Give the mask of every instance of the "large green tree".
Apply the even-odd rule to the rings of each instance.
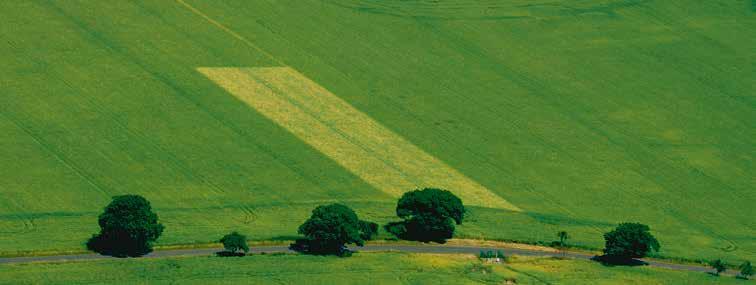
[[[233,255],[235,255],[240,251],[247,253],[249,249],[246,236],[235,231],[222,237],[220,241],[223,245],[226,251],[227,251]]]
[[[305,239],[297,241],[292,247],[298,250],[314,254],[333,254],[341,256],[349,255],[349,251],[346,248],[346,244],[355,244],[359,246],[364,245],[365,238],[370,238],[374,233],[372,230],[369,222],[360,221],[355,212],[347,206],[340,204],[329,204],[331,205],[319,206],[313,210],[310,218],[299,227],[298,232],[306,237]]]
[[[464,205],[459,198],[449,191],[435,188],[424,188],[426,189],[410,191],[406,193],[399,199],[396,210],[397,216],[405,220],[400,225],[394,224],[386,227],[401,238],[413,240],[443,242],[447,239],[452,237],[455,229],[455,224],[461,224],[463,220],[465,211]]]
[[[113,197],[112,201],[99,216],[98,221],[100,228],[100,233],[93,236],[87,243],[88,248],[102,254],[122,257],[131,256],[141,256],[152,251],[152,244],[162,234],[164,227],[158,220],[158,216],[153,212],[150,203],[144,197],[137,195],[122,195]]]
[[[646,225],[638,223],[621,223],[616,229],[604,234],[605,242],[605,247],[604,252],[607,256],[627,259],[644,257],[652,251],[659,251],[660,245],[656,238],[649,232],[650,228]]]

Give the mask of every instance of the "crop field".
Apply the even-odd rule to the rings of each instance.
[[[587,279],[592,284],[740,284],[751,283],[731,277],[716,277],[700,272],[681,272],[645,267],[631,268],[608,268],[592,262],[539,258],[512,257],[509,262],[502,264],[483,263],[473,256],[393,253],[363,253],[349,258],[283,255],[279,256],[258,255],[241,258],[195,257],[159,259],[137,259],[76,262],[0,265],[1,284],[88,284],[93,283],[148,284],[303,284],[441,284],[506,284],[506,280],[514,280],[519,284],[586,284]]]
[[[458,228],[457,237],[551,242],[559,230],[569,231],[572,245],[602,248],[602,234],[623,221],[647,223],[662,244],[660,255],[685,258],[756,259],[756,91],[756,7],[751,1],[567,0],[446,0],[442,1],[368,0],[229,1],[183,0],[140,1],[0,1],[0,231],[0,254],[81,249],[85,240],[97,231],[97,216],[113,195],[132,193],[148,197],[166,228],[160,245],[212,242],[233,229],[257,240],[290,240],[315,206],[336,201],[354,208],[361,218],[382,223],[395,220],[396,198],[415,187],[446,187],[461,196],[470,209],[465,223]]]

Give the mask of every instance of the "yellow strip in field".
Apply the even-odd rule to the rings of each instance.
[[[455,193],[468,205],[507,209],[517,211],[521,210],[484,187],[380,124],[316,83],[289,67],[268,67],[264,68],[198,68],[198,71],[265,116],[285,128],[299,138],[373,186],[395,197],[401,196],[404,192],[424,187],[433,187],[446,189]]]

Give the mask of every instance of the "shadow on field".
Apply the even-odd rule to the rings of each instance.
[[[599,220],[591,219],[580,219],[572,218],[556,215],[533,212],[528,212],[524,214],[542,223],[552,225],[569,226],[587,226],[608,227],[612,227],[616,225],[609,222]]]
[[[86,245],[87,249],[106,256],[111,256],[120,258],[133,257],[140,257],[149,253],[153,251],[151,247],[148,243],[141,242],[131,238],[127,235],[121,235],[113,234],[109,235],[97,234],[87,240]]]
[[[293,235],[282,235],[278,236],[275,236],[270,238],[269,240],[274,241],[296,241],[296,240],[301,238],[301,236]]]
[[[441,244],[445,244],[447,239],[452,238],[452,234],[454,230],[454,226],[453,222],[445,223],[440,226],[434,227],[430,229],[422,227],[420,224],[409,221],[402,221],[398,222],[390,222],[383,226],[388,233],[392,234],[401,240],[416,241],[427,243],[433,242]]]
[[[353,252],[345,247],[344,245],[323,243],[317,241],[304,238],[296,239],[294,243],[290,244],[289,249],[296,252],[303,254],[312,255],[332,255],[340,257],[347,257],[352,256]]]
[[[242,252],[236,252],[224,251],[220,251],[215,253],[217,257],[241,257],[246,256],[246,254]]]
[[[648,263],[637,259],[622,257],[613,256],[605,255],[595,256],[591,258],[591,260],[598,262],[605,266],[611,267],[616,266],[641,266],[648,265]]]

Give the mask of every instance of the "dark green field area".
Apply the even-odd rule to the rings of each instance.
[[[354,208],[362,218],[384,223],[393,219],[396,199],[373,187],[225,91],[195,70],[199,67],[239,67],[290,66],[415,145],[524,210],[520,212],[472,207],[466,223],[459,228],[458,237],[549,242],[559,230],[569,231],[574,245],[602,248],[602,234],[624,220],[648,223],[663,246],[660,255],[690,258],[723,258],[734,263],[756,258],[756,127],[756,18],[751,1],[632,1],[628,0],[534,1],[453,0],[439,1],[306,0],[290,1],[187,1],[196,11],[176,1],[10,1],[0,1],[0,195],[0,252],[75,250],[97,229],[96,216],[115,194],[132,193],[148,197],[167,229],[159,244],[210,242],[235,229],[255,239],[289,239],[315,206],[337,200]],[[223,28],[202,17],[197,10],[218,22]]]
[[[364,253],[348,258],[286,255],[280,256],[251,256],[240,258],[197,257],[156,259],[134,259],[55,263],[0,265],[0,284],[89,284],[94,283],[147,284],[508,284],[507,280],[514,281],[518,284],[748,284],[753,283],[728,276],[716,277],[702,272],[681,272],[645,267],[624,267],[610,268],[588,261],[575,261],[541,258],[511,257],[509,262],[501,264],[483,263],[473,256],[390,253]]]

